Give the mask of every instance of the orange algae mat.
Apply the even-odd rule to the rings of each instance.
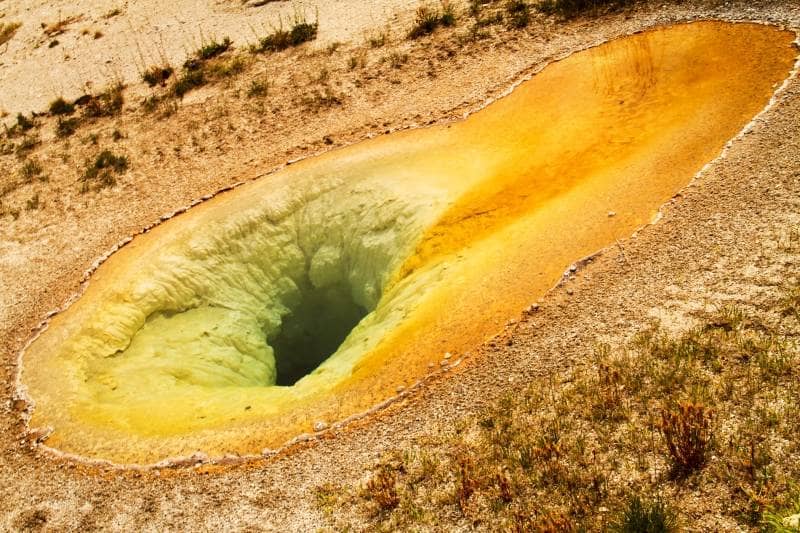
[[[702,22],[657,29],[612,41],[552,64],[503,98],[458,123],[392,134],[313,158],[208,201],[136,239],[105,262],[94,275],[85,293],[31,344],[24,355],[19,387],[34,405],[29,425],[52,430],[45,445],[67,453],[125,464],[147,464],[195,453],[252,455],[278,447],[322,421],[329,424],[370,409],[421,378],[450,351],[454,359],[476,347],[556,283],[570,263],[619,240],[653,219],[660,206],[692,179],[766,105],[795,63],[794,34],[764,25]],[[327,322],[357,311],[362,318],[331,357],[293,385],[279,385],[282,352],[276,347],[292,317],[303,316],[302,332],[326,331]],[[332,312],[307,311],[314,307],[331,306]]]

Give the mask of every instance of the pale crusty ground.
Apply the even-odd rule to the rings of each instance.
[[[84,0],[80,2],[65,0],[1,0],[0,7],[3,21],[23,23],[14,38],[0,49],[0,110],[12,115],[44,109],[49,102],[59,96],[72,99],[117,79],[125,83],[137,82],[142,71],[151,65],[165,60],[170,64],[179,65],[204,42],[227,36],[240,45],[255,43],[274,28],[281,26],[288,28],[296,13],[320,22],[319,35],[312,47],[324,47],[332,42],[349,40],[368,33],[390,21],[395,22],[416,4],[415,0],[382,0],[378,2],[365,2],[358,0],[338,0],[329,2],[289,1],[272,1],[262,6],[252,7],[237,0],[135,0]],[[49,38],[42,25],[48,26],[69,20],[61,34]],[[55,40],[60,44],[51,48],[49,44]],[[98,30],[103,36],[94,38]]]
[[[427,57],[411,57],[408,68],[384,74],[401,82],[367,80],[362,87],[346,87],[349,96],[341,107],[307,116],[273,112],[261,124],[237,123],[235,110],[219,108],[227,120],[207,126],[206,150],[197,152],[178,132],[186,129],[196,108],[210,115],[218,101],[212,94],[165,122],[144,127],[140,118],[122,116],[118,126],[129,136],[125,150],[150,152],[139,158],[117,187],[88,197],[74,193],[76,172],[53,173],[48,189],[41,189],[46,208],[0,221],[0,335],[5,403],[0,420],[0,528],[12,531],[27,527],[49,530],[250,530],[309,531],[325,526],[325,518],[314,503],[313,488],[321,484],[360,479],[383,451],[417,435],[439,431],[510,389],[524,386],[527,376],[544,373],[591,354],[597,340],[624,339],[653,316],[667,317],[679,326],[692,308],[733,300],[747,304],[751,297],[782,281],[779,272],[798,274],[798,264],[775,265],[774,239],[800,219],[800,80],[794,79],[775,106],[729,152],[664,209],[664,218],[619,247],[607,250],[569,283],[573,296],[559,288],[542,300],[542,310],[509,332],[514,342],[485,347],[462,371],[437,382],[402,403],[331,438],[295,449],[268,461],[233,468],[131,472],[95,469],[55,459],[30,446],[11,400],[16,358],[32,327],[77,289],[83,270],[114,243],[167,213],[223,186],[258,175],[289,158],[321,150],[323,134],[341,144],[394,127],[460,116],[554,56],[618,35],[659,24],[692,18],[757,19],[800,26],[800,2],[762,4],[647,8],[591,21],[557,25],[539,22],[506,44],[479,46],[439,59],[432,48],[434,66],[426,65]],[[694,501],[688,523],[698,531],[733,527],[715,522],[713,498],[707,503]],[[434,68],[436,77],[418,76],[419,70]],[[15,171],[10,161],[2,160],[4,172]]]

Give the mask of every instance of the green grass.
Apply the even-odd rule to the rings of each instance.
[[[608,530],[611,533],[670,533],[678,530],[676,514],[660,499],[649,501],[643,500],[636,494],[628,501],[627,505],[622,511],[616,521],[612,522]]]

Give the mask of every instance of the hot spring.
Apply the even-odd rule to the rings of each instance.
[[[553,286],[569,263],[629,235],[648,221],[766,105],[795,62],[794,34],[763,25],[704,22],[662,28],[616,40],[555,62],[507,95],[460,122],[388,135],[309,159],[220,195],[134,239],[98,268],[80,299],[54,318],[23,354],[19,388],[33,404],[29,426],[50,430],[47,446],[79,456],[125,464],[146,464],[201,451],[211,456],[259,453],[312,430],[315,421],[335,422],[369,409],[426,375],[446,351],[458,355],[472,349]]]

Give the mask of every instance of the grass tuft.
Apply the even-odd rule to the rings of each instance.
[[[124,88],[121,82],[117,82],[108,86],[105,90],[98,94],[90,97],[86,103],[83,112],[84,116],[94,118],[115,116],[121,112],[124,103],[123,90]]]
[[[642,500],[637,494],[629,499],[626,507],[622,511],[616,521],[611,524],[608,530],[612,533],[671,533],[678,530],[676,514],[660,498],[650,501]]]
[[[164,86],[169,78],[173,75],[174,69],[170,66],[160,66],[154,65],[145,70],[142,74],[142,79],[149,87],[153,87],[157,85]]]
[[[63,97],[60,97],[50,103],[49,108],[49,112],[53,115],[70,115],[74,113],[75,109],[74,104],[66,101]]]
[[[195,57],[203,61],[216,57],[227,51],[232,46],[232,42],[230,38],[226,37],[220,42],[214,40],[201,46],[194,54]]]
[[[622,8],[632,4],[634,0],[543,0],[537,6],[538,10],[546,14],[559,16],[566,19],[582,16],[595,16],[605,10],[613,10]]]
[[[6,23],[0,23],[0,46],[8,42],[15,34],[21,25],[21,23],[17,22],[10,22]]]
[[[114,174],[122,174],[127,171],[129,164],[128,160],[126,156],[118,156],[107,150],[103,150],[86,168],[81,178],[82,184],[80,190],[81,193],[98,190],[115,185],[116,181]]]
[[[443,0],[441,6],[441,10],[425,5],[419,6],[416,12],[414,22],[411,29],[408,34],[408,39],[415,39],[432,34],[440,26],[450,27],[456,25],[456,18],[454,9],[450,3]]]

